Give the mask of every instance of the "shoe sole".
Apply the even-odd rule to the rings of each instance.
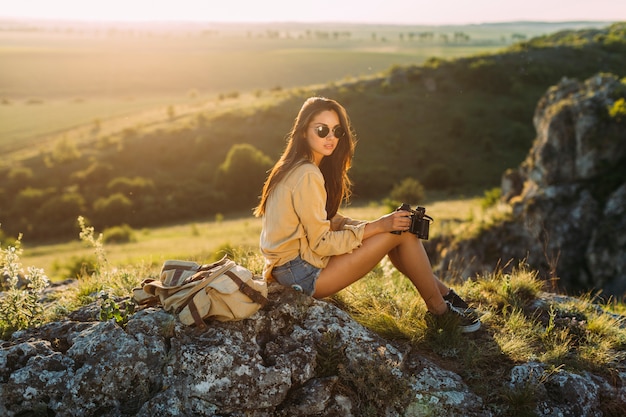
[[[476,331],[480,329],[481,325],[481,322],[479,321],[473,324],[464,326],[460,326],[462,334],[463,333],[471,333]]]

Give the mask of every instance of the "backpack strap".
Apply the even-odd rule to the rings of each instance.
[[[266,304],[268,300],[258,291],[253,288],[248,284],[241,280],[236,274],[229,270],[224,273],[233,280],[238,286],[240,291],[250,298],[252,300],[263,307]]]
[[[194,298],[191,298],[186,305],[189,309],[189,310],[198,330],[203,330],[207,327],[202,317],[199,312],[193,299]]]

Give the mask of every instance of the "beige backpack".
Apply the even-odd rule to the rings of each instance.
[[[195,324],[200,328],[206,327],[203,319],[214,318],[220,321],[229,321],[245,319],[259,310],[267,301],[267,284],[263,279],[225,256],[220,260],[212,264],[202,265],[190,261],[168,260],[162,266],[160,280],[146,279],[141,283],[141,287],[133,289],[133,299],[140,305],[154,305],[161,304],[166,311],[176,314],[181,322],[187,325]]]

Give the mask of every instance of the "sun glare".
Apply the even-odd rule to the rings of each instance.
[[[247,0],[231,0],[227,2],[217,2],[209,0],[179,0],[175,2],[167,1],[143,0],[110,0],[97,2],[81,0],[57,0],[53,2],[48,0],[26,0],[3,7],[0,15],[12,17],[29,17],[47,19],[80,20],[98,20],[137,21],[190,20],[225,21],[259,21],[284,20],[286,15],[302,8],[299,4],[296,8],[293,2],[284,0],[272,0],[268,2],[262,2]],[[329,0],[321,0],[322,4]]]
[[[308,22],[402,23],[429,24],[458,24],[528,20],[543,21],[615,21],[626,20],[626,3],[622,0],[595,0],[592,7],[588,0],[568,0],[565,9],[562,0],[529,0],[514,3],[491,0],[442,0],[435,2],[431,0],[388,0],[384,2],[364,2],[360,0],[319,0],[309,3],[296,2],[292,0],[228,0],[223,2],[211,0],[53,0],[22,0],[5,3],[0,11],[0,17],[26,17],[42,19],[85,20],[105,21],[109,20],[126,21],[159,21],[168,20],[225,22],[229,21],[250,22],[275,22],[279,21]]]
[[[58,0],[53,2],[49,1],[26,1],[15,5],[9,10],[5,9],[4,14],[26,15],[38,18],[77,20],[151,20],[178,19],[184,16],[190,2],[165,3],[146,0],[134,0],[130,1],[118,0],[111,0],[96,2],[80,0]],[[26,7],[30,3],[38,3],[35,8]],[[199,6],[201,2],[192,2],[191,6]],[[180,4],[179,8],[173,8],[171,4]],[[205,2],[208,10],[212,3]]]

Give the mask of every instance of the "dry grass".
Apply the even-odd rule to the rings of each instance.
[[[245,218],[227,219],[220,221],[204,221],[195,223],[140,230],[135,233],[135,242],[107,245],[106,251],[109,263],[114,266],[126,266],[142,263],[150,265],[156,270],[166,259],[186,259],[200,261],[205,261],[214,257],[216,251],[225,246],[252,248],[257,248],[261,227],[260,220],[250,216]],[[24,242],[23,263],[43,268],[54,281],[69,277],[61,275],[65,272],[63,266],[75,258],[88,257],[94,250],[79,240],[77,231],[77,240],[70,242],[30,247]]]
[[[626,353],[626,330],[623,319],[607,312],[616,307],[597,303],[591,298],[568,299],[550,298],[541,303],[543,283],[537,279],[536,275],[522,266],[511,274],[496,273],[465,282],[455,289],[481,313],[482,329],[475,334],[463,335],[444,324],[433,325],[428,319],[425,306],[418,294],[398,273],[390,270],[383,264],[381,268],[337,295],[336,299],[357,321],[388,338],[409,341],[421,354],[425,354],[461,375],[472,389],[499,410],[508,410],[509,415],[523,414],[532,409],[535,399],[528,387],[507,388],[511,367],[531,361],[543,362],[550,369],[560,369],[575,372],[590,371],[611,378],[623,365]]]

